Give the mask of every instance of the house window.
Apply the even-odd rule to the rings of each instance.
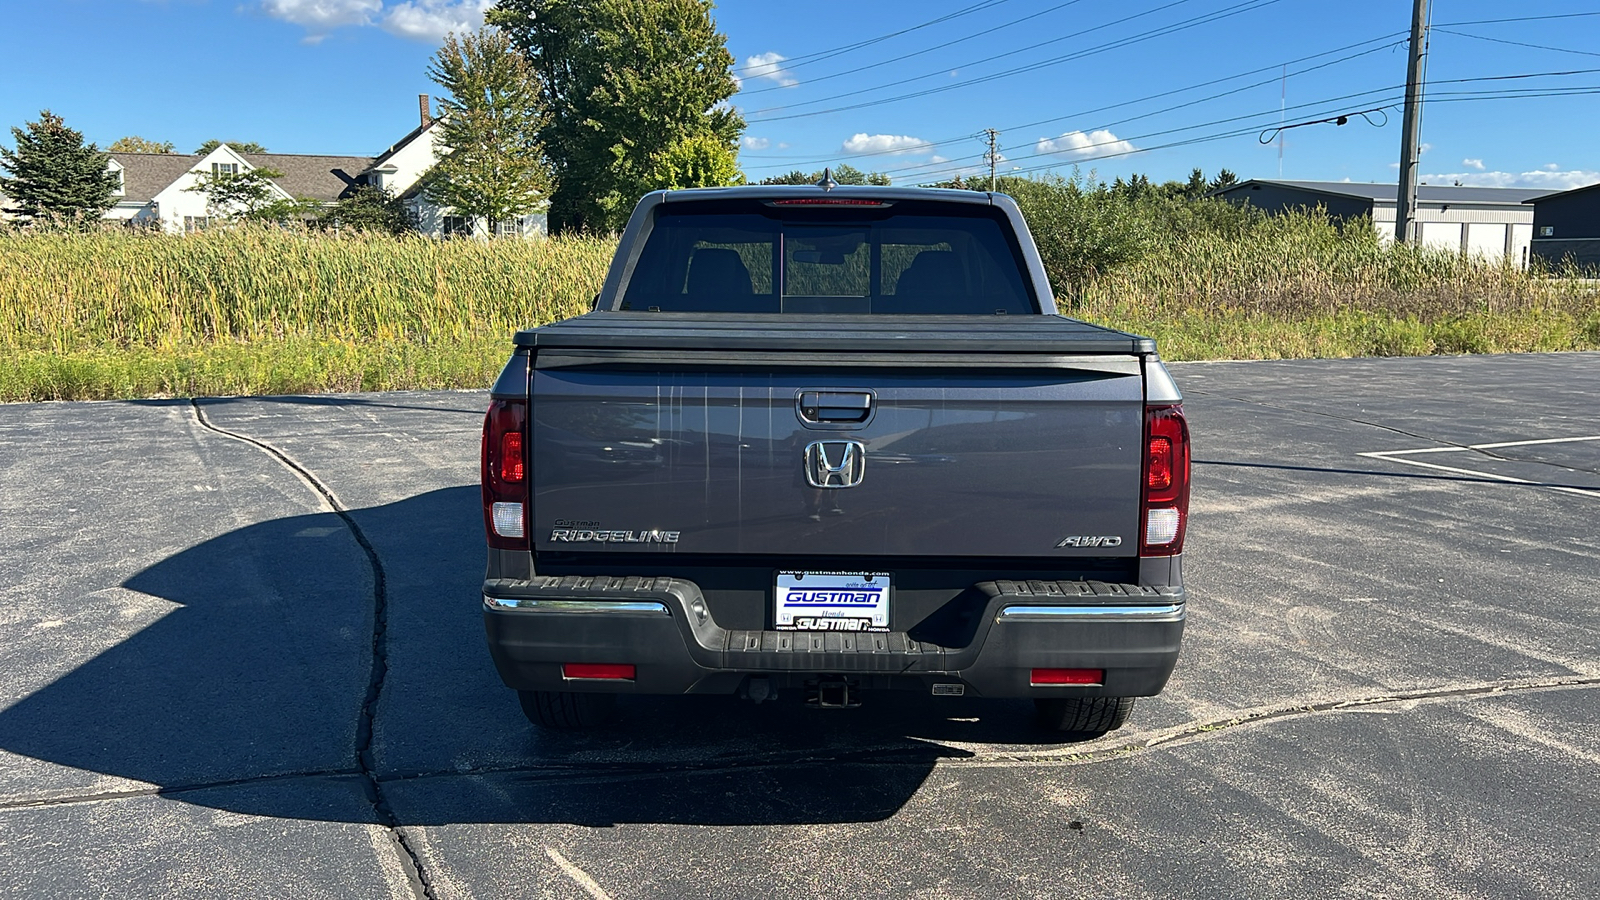
[[[239,172],[239,167],[237,163],[221,163],[215,162],[211,164],[211,171],[214,176],[221,175],[237,175]]]
[[[111,193],[115,196],[124,196],[125,192],[124,171],[119,168],[113,168],[109,170],[112,176],[113,188]]]
[[[203,230],[208,227],[210,221],[209,217],[201,216],[184,216],[184,233],[192,233]]]
[[[497,236],[521,236],[521,220],[516,218],[497,221],[494,226],[493,233]]]
[[[443,216],[442,233],[446,236],[469,236],[473,233],[471,220],[467,217],[457,216]]]

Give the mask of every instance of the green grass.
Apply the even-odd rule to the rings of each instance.
[[[86,233],[0,231],[0,401],[485,387],[504,363],[513,331],[581,313],[599,288],[615,242],[604,238],[479,242],[237,228],[184,237],[109,231]],[[1136,257],[1058,288],[1065,312],[1157,338],[1166,359],[1323,357],[1600,349],[1600,292],[1594,283],[1380,243],[1367,232],[1309,216],[1266,220],[1242,229],[1181,229],[1150,239]]]

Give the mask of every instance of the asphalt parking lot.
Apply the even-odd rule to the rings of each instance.
[[[1192,607],[1183,657],[1165,695],[1141,702],[1126,730],[1071,745],[1032,729],[1027,703],[888,697],[847,712],[709,698],[627,701],[619,727],[582,736],[535,733],[487,660],[478,605],[483,545],[475,479],[483,394],[456,392],[0,406],[0,896],[9,897],[1040,897],[1600,897],[1600,389],[1600,354],[1177,364],[1195,439],[1195,495],[1187,564]]]

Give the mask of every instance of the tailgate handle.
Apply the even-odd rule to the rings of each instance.
[[[872,396],[870,392],[862,391],[836,392],[802,391],[799,400],[799,415],[805,421],[815,423],[858,423],[866,421],[871,412]]]

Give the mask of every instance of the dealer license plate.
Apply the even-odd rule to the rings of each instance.
[[[884,632],[889,631],[890,573],[840,572],[778,572],[775,593],[775,626],[781,630],[861,632]]]

